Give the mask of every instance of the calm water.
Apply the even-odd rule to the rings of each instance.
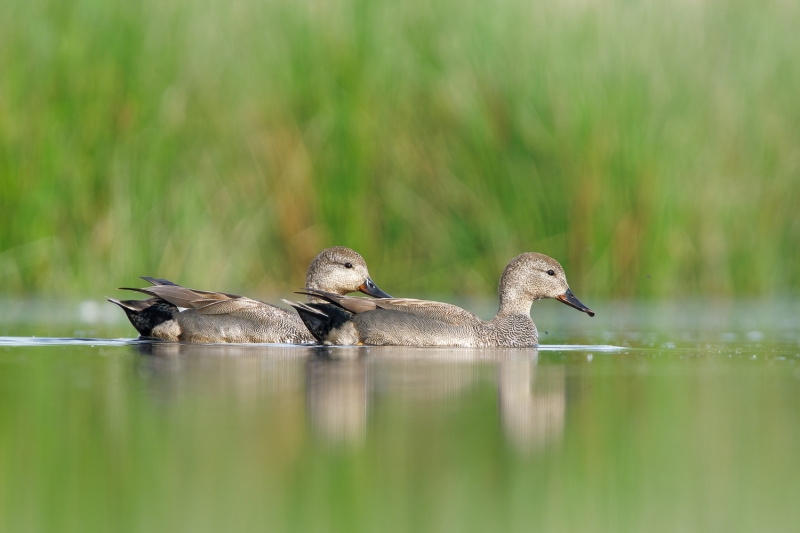
[[[131,341],[133,332],[115,308],[98,303],[6,302],[0,316],[0,531],[152,532],[289,531],[576,531],[580,532],[661,531],[799,531],[800,523],[800,303],[726,302],[667,304],[605,304],[587,301],[599,314],[594,320],[554,302],[535,303],[534,314],[546,347],[523,350],[328,348],[278,346],[192,346]]]

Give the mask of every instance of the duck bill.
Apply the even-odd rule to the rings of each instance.
[[[576,298],[569,288],[568,288],[565,293],[557,297],[558,300],[574,308],[586,313],[591,317],[592,317],[596,314]]]
[[[392,298],[390,295],[384,292],[380,289],[377,286],[370,278],[366,278],[368,279],[362,285],[358,287],[358,291],[359,291],[373,297],[380,298]]]

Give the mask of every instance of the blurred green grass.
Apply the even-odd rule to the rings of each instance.
[[[163,276],[199,288],[275,293],[301,286],[308,261],[325,245],[350,245],[365,255],[375,280],[390,293],[491,295],[506,261],[522,251],[542,251],[562,261],[576,294],[611,297],[657,297],[691,295],[771,295],[800,289],[800,97],[800,31],[800,3],[774,0],[765,2],[694,0],[666,4],[654,1],[479,2],[299,1],[190,1],[6,0],[0,28],[0,293],[105,294],[143,274]]]

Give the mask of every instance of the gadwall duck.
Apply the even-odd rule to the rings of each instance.
[[[520,347],[535,346],[538,341],[537,330],[529,314],[533,300],[554,298],[594,317],[594,312],[579,301],[569,289],[563,269],[556,260],[539,253],[524,253],[513,259],[504,270],[499,283],[500,310],[492,320],[484,321],[472,313],[454,305],[431,301],[395,298],[378,300],[348,297],[312,288],[299,292],[323,300],[306,304],[296,302],[291,303],[315,338],[323,344],[347,344],[425,346],[498,347]]]
[[[141,336],[170,341],[205,343],[283,343],[300,344],[316,342],[298,316],[289,310],[239,295],[190,289],[163,279],[142,277],[154,285],[146,288],[122,288],[150,295],[150,299],[123,301],[107,298],[113,303],[121,307]],[[333,247],[324,250],[313,260],[307,272],[306,287],[338,295],[359,291],[374,297],[385,298],[390,296],[379,289],[371,279],[364,259],[355,251],[345,247]]]

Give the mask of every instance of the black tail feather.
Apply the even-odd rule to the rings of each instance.
[[[177,307],[159,298],[152,298],[144,300],[128,300],[122,301],[111,298],[107,298],[107,300],[117,305],[124,310],[128,318],[131,323],[141,336],[148,337],[152,336],[152,332],[155,327],[168,321],[172,320],[174,312],[178,311]]]
[[[177,286],[177,284],[168,280],[161,278],[157,278],[146,276],[141,276],[140,278],[152,284],[157,286],[162,285],[170,285]]]
[[[328,337],[331,331],[341,327],[350,320],[353,314],[333,304],[327,303],[310,303],[286,302],[293,307],[294,307],[303,322],[313,336],[320,342],[324,342]]]

